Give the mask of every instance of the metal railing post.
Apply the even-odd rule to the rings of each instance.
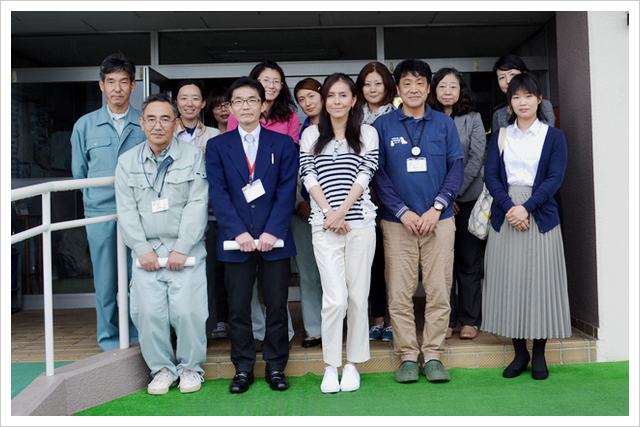
[[[119,314],[119,330],[120,348],[123,349],[129,348],[129,315],[128,292],[128,269],[127,248],[124,242],[119,225],[116,222],[117,236],[117,257],[118,279],[118,297],[117,295]]]
[[[42,247],[43,255],[43,283],[44,305],[45,339],[45,350],[46,376],[54,376],[54,341],[53,318],[53,300],[52,277],[52,261],[51,228],[51,192],[48,191],[42,194],[42,221],[46,229],[43,233],[43,243]]]

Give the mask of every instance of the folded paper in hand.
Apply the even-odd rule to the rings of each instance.
[[[238,250],[241,248],[240,247],[237,241],[233,240],[225,240],[223,243],[223,248],[225,251],[232,250]],[[276,248],[280,248],[284,247],[284,241],[281,239],[277,239],[273,247]],[[253,239],[257,247],[257,245],[259,241],[258,239]]]
[[[186,261],[185,262],[184,267],[192,267],[196,265],[196,258],[194,257],[188,257]],[[159,262],[161,268],[165,268],[166,266],[167,260],[168,258],[164,257],[166,258],[158,258],[158,262]],[[136,262],[135,266],[139,268],[142,268],[140,263],[137,259]]]

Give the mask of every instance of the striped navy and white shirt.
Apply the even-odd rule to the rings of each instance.
[[[352,206],[345,217],[352,229],[375,225],[376,213],[376,207],[370,198],[369,183],[378,167],[378,133],[372,126],[362,124],[360,133],[363,146],[360,154],[356,154],[350,149],[346,140],[330,141],[319,156],[313,156],[312,150],[319,137],[319,132],[317,126],[311,126],[304,131],[300,140],[300,174],[302,182],[308,190],[319,184],[327,200],[332,208],[336,209],[343,203],[354,184],[358,183],[364,188],[364,192]],[[309,220],[313,232],[322,230],[325,219],[321,209],[311,196],[311,214]]]

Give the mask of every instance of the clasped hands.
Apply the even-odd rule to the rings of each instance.
[[[323,225],[323,231],[329,230],[339,235],[345,235],[352,230],[349,225],[345,220],[346,211],[344,212],[339,208],[337,209],[330,209],[325,215],[325,221]]]
[[[441,216],[441,212],[436,210],[433,206],[420,216],[414,212],[409,210],[402,215],[400,219],[402,223],[412,236],[413,235],[420,237],[424,237],[430,234],[435,228]]]
[[[520,231],[525,231],[530,228],[529,215],[528,211],[522,205],[518,205],[510,208],[505,217],[509,223],[511,225],[515,228]]]
[[[261,234],[258,240],[258,244],[255,243],[254,238],[247,232],[245,232],[235,237],[236,242],[239,244],[241,252],[252,252],[256,250],[263,252],[267,252],[272,250],[277,240],[277,237],[268,233],[264,232]]]
[[[145,254],[141,255],[138,259],[142,268],[146,271],[156,271],[160,269],[160,265],[158,259],[157,253],[154,250]],[[187,255],[173,251],[169,254],[165,268],[168,270],[172,270],[176,271],[184,269],[184,265],[187,259]]]

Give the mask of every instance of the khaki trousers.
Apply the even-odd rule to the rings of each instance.
[[[402,361],[417,361],[421,350],[425,361],[433,359],[439,360],[444,348],[445,337],[450,315],[450,294],[452,283],[454,254],[455,226],[454,217],[438,221],[432,233],[424,237],[412,236],[402,224],[383,220],[381,226],[383,233],[386,266],[385,273],[388,291],[389,314],[394,330],[394,351],[401,357]],[[422,282],[426,296],[422,347],[418,346],[413,300],[418,284],[418,267],[422,268]]]

